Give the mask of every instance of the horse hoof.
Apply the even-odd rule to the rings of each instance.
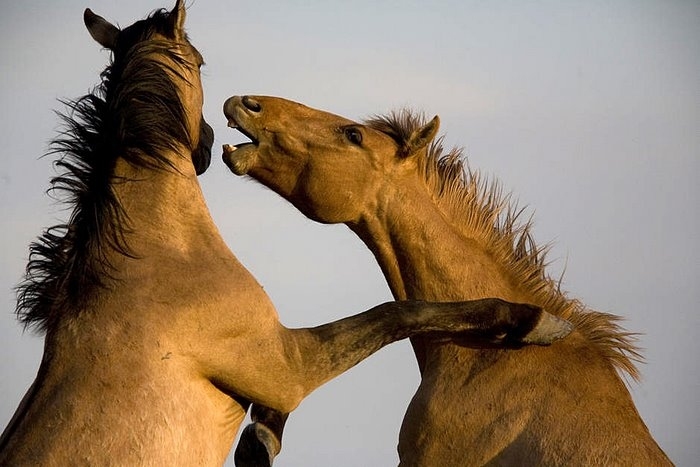
[[[536,327],[522,338],[522,343],[528,344],[547,345],[565,337],[573,331],[574,327],[572,323],[562,318],[547,313],[543,313]]]
[[[272,467],[274,457],[280,452],[281,448],[280,442],[272,431],[261,423],[254,423],[247,426],[242,433],[234,455],[234,462],[237,467]]]

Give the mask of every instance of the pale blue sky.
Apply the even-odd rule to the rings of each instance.
[[[642,366],[643,382],[631,386],[636,405],[656,439],[678,465],[694,466],[700,456],[700,373],[698,367],[700,320],[700,209],[700,4],[694,1],[502,1],[195,1],[190,7],[187,30],[204,57],[205,114],[216,133],[216,156],[201,181],[214,218],[233,251],[264,285],[287,326],[312,325],[347,316],[391,297],[371,254],[345,227],[314,224],[266,189],[230,174],[218,156],[220,144],[242,139],[227,127],[220,108],[227,96],[246,93],[279,95],[355,119],[407,105],[440,116],[448,145],[466,146],[471,166],[494,176],[535,214],[535,236],[542,243],[553,241],[551,274],[556,277],[566,264],[564,289],[593,308],[625,316],[627,329],[640,333],[648,364]],[[96,85],[109,56],[88,35],[81,21],[84,7],[125,26],[164,4],[157,0],[73,1],[3,2],[0,18],[0,129],[3,157],[0,166],[0,305],[0,425],[5,425],[36,373],[43,341],[24,332],[14,319],[14,287],[22,276],[30,241],[66,214],[44,194],[53,171],[50,158],[39,159],[59,124],[53,110],[62,108],[56,99],[78,97]],[[409,345],[399,342],[312,394],[291,417],[278,465],[388,466],[396,463],[396,440],[402,415],[419,379]]]

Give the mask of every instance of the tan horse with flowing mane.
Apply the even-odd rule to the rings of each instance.
[[[84,19],[91,36],[114,57],[95,92],[68,104],[71,114],[64,117],[66,127],[53,146],[63,172],[53,180],[53,189],[66,193],[73,210],[68,222],[49,229],[32,247],[26,278],[19,289],[17,312],[24,325],[46,332],[43,358],[37,376],[0,439],[0,465],[222,465],[251,402],[289,413],[312,390],[396,339],[436,331],[489,338],[501,345],[523,342],[547,343],[568,333],[570,324],[529,305],[515,305],[496,299],[447,304],[416,302],[388,303],[352,317],[314,328],[285,329],[265,292],[224,243],[209,214],[196,176],[209,166],[213,132],[202,116],[203,97],[199,69],[204,60],[184,34],[185,8],[180,0],[172,11],[160,10],[122,30],[86,9]]]
[[[618,317],[586,309],[579,301],[568,299],[545,273],[544,249],[534,245],[529,223],[518,223],[520,211],[502,193],[498,185],[482,182],[477,173],[464,170],[458,149],[444,154],[439,140],[435,141],[440,119],[436,118],[428,122],[408,111],[371,119],[363,124],[279,98],[257,96],[231,97],[223,107],[230,124],[252,140],[249,144],[224,146],[224,160],[235,174],[248,174],[290,201],[307,216],[322,223],[346,223],[373,251],[396,299],[459,300],[496,296],[510,301],[534,303],[574,323],[574,333],[549,347],[526,347],[515,350],[473,348],[429,337],[411,338],[423,380],[407,410],[401,430],[398,449],[402,466],[535,465],[539,466],[586,465],[658,466],[671,464],[645,426],[619,373],[639,378],[632,360],[641,358],[630,335],[617,325]],[[256,406],[257,425],[285,418]],[[255,430],[247,428],[239,448],[259,445],[253,437]],[[280,423],[270,425],[281,437]]]

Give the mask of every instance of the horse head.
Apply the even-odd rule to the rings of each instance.
[[[424,153],[436,135],[439,125],[438,117],[425,124],[418,122],[404,134],[395,134],[378,125],[358,123],[342,117],[281,98],[261,96],[235,96],[225,101],[224,112],[231,126],[250,138],[252,142],[234,146],[225,144],[223,159],[230,169],[238,175],[248,174],[289,200],[308,217],[323,223],[355,222],[381,198],[379,191],[392,188],[391,178],[408,172],[405,166],[417,164],[415,155]]]
[[[120,84],[119,91],[126,88],[124,83],[128,81],[128,68],[136,68],[141,60],[157,60],[167,72],[168,76],[177,87],[177,95],[164,100],[169,107],[174,108],[181,102],[186,117],[180,121],[188,122],[181,141],[191,153],[192,161],[198,175],[204,172],[210,164],[212,147],[214,138],[213,130],[201,113],[203,94],[199,70],[203,63],[202,55],[190,43],[184,28],[186,13],[183,1],[178,0],[172,11],[168,12],[161,10],[154,12],[149,18],[137,22],[122,30],[87,8],[84,13],[84,22],[91,36],[101,45],[112,52],[113,58],[112,66],[104,74]],[[132,86],[147,86],[155,84],[154,80],[142,79],[133,81]],[[164,118],[164,115],[152,115],[152,119]]]

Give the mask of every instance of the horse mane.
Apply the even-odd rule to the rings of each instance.
[[[510,271],[514,278],[533,298],[534,302],[551,313],[569,320],[612,364],[617,370],[639,381],[640,375],[634,362],[643,362],[640,350],[635,344],[637,334],[625,331],[619,324],[621,318],[615,315],[591,310],[578,300],[568,298],[561,288],[561,279],[553,280],[546,272],[548,245],[540,246],[535,242],[532,232],[532,218],[521,222],[524,210],[512,201],[510,193],[505,193],[497,180],[483,178],[479,172],[464,165],[463,148],[454,148],[446,152],[443,147],[443,135],[432,142],[428,149],[419,155],[419,169],[425,178],[428,188],[433,192],[437,204],[457,225],[479,236],[491,254]],[[401,148],[406,145],[412,132],[428,123],[424,115],[407,109],[382,116],[375,116],[365,121],[366,125],[384,133],[393,138]]]
[[[76,313],[90,301],[94,291],[108,286],[106,279],[113,279],[113,268],[106,253],[111,250],[133,257],[125,240],[125,235],[129,230],[129,218],[114,193],[113,184],[125,181],[113,175],[117,159],[122,158],[134,166],[155,169],[173,168],[164,153],[169,150],[176,150],[181,145],[191,147],[191,138],[186,123],[186,114],[172,76],[184,78],[179,66],[184,66],[186,60],[171,41],[150,39],[156,33],[172,38],[167,10],[157,10],[145,19],[121,31],[109,64],[101,74],[101,83],[90,93],[73,101],[61,101],[69,110],[64,114],[58,113],[63,125],[58,137],[52,141],[47,156],[58,156],[54,164],[59,174],[51,179],[49,191],[72,208],[69,220],[49,228],[30,247],[29,259],[24,278],[17,288],[17,316],[26,328],[31,327],[42,333],[54,328],[66,309]],[[154,55],[165,55],[172,65],[154,60]]]

